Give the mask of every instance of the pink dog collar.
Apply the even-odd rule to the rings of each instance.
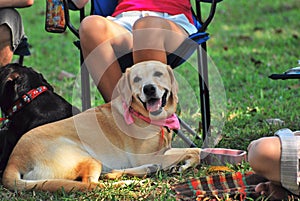
[[[132,116],[133,115],[141,119],[150,124],[160,126],[164,126],[172,130],[175,129],[177,130],[180,129],[180,123],[176,114],[173,114],[163,120],[152,120],[148,117],[143,116],[143,115],[129,107],[123,102],[124,114],[124,118],[127,124],[129,125],[135,122]]]

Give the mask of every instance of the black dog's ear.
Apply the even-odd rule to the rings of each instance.
[[[16,72],[12,73],[11,73],[7,79],[3,88],[3,92],[2,94],[5,95],[3,94],[4,92],[6,96],[7,95],[15,94],[16,92],[16,88],[15,86],[17,81],[20,77],[20,74]],[[9,97],[11,97],[10,95]]]
[[[13,76],[13,74],[10,76],[8,78],[4,85],[5,86],[2,86],[1,96],[3,96],[3,98],[1,98],[0,103],[1,107],[4,111],[8,109],[11,105],[9,105],[19,97],[16,96],[18,96],[16,92],[16,81],[18,80],[19,76],[19,74],[15,73]]]
[[[7,93],[12,94],[15,92],[15,86],[14,88],[15,84],[15,79],[13,80],[9,79],[5,84],[3,88],[3,93],[6,93],[2,95],[6,96],[9,94]]]

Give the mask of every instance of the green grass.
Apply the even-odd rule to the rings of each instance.
[[[297,66],[297,62],[300,58],[299,52],[300,42],[300,5],[298,0],[267,0],[263,1],[253,0],[249,1],[245,0],[236,1],[232,0],[225,0],[218,5],[216,15],[208,30],[211,38],[208,42],[208,53],[210,57],[210,78],[212,114],[213,125],[221,135],[215,136],[221,139],[218,144],[213,142],[212,146],[239,149],[246,149],[250,141],[263,136],[270,136],[279,128],[288,127],[294,130],[299,129],[300,123],[298,114],[300,109],[299,94],[300,84],[298,80],[275,81],[268,78],[270,74],[283,72],[289,68]],[[44,29],[45,2],[38,1],[30,8],[20,10],[24,18],[25,27],[31,46],[32,55],[25,59],[25,65],[33,67],[42,73],[55,88],[55,91],[80,108],[80,94],[71,94],[79,89],[78,80],[70,79],[59,80],[58,75],[62,70],[79,75],[79,52],[72,42],[77,39],[68,31],[63,34],[57,34],[47,33]],[[166,173],[159,173],[150,178],[150,182],[140,187],[133,187],[122,189],[106,189],[89,193],[74,193],[70,195],[59,193],[55,194],[32,192],[28,193],[22,192],[9,192],[1,187],[0,198],[4,200],[174,200],[174,193],[170,189],[170,185],[182,181],[190,176],[206,175],[205,168],[207,167],[203,166],[182,175],[170,175]],[[198,104],[199,100],[193,101],[193,96],[197,97],[198,86],[197,73],[190,67],[195,65],[195,58],[191,57],[190,61],[175,71],[179,80],[180,88],[180,105],[182,109],[181,115],[193,128],[198,129],[200,116]],[[279,118],[284,121],[284,126],[270,125],[265,121],[271,118]],[[72,19],[78,21],[76,15],[72,12]],[[241,169],[250,169],[247,165]],[[137,197],[132,197],[134,192]]]

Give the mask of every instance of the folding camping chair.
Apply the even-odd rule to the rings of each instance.
[[[168,64],[174,68],[180,65],[184,62],[191,56],[193,52],[197,51],[199,80],[202,121],[202,141],[210,134],[210,112],[209,93],[208,84],[207,55],[206,53],[207,49],[206,42],[209,38],[208,33],[205,32],[207,28],[214,16],[217,4],[223,0],[195,0],[195,12],[193,9],[194,22],[198,29],[197,33],[193,34],[187,39],[182,44],[176,51],[168,56]],[[111,15],[113,12],[117,4],[117,0],[91,0],[91,9],[90,14],[105,16]],[[89,75],[88,71],[84,65],[81,65],[81,82],[82,110],[85,110],[91,107],[90,86]],[[79,38],[78,30],[73,25],[70,20],[69,14],[69,10],[80,10],[80,21],[85,17],[85,8],[77,9],[75,5],[69,0],[64,0],[65,11],[65,15],[67,26],[71,31],[75,35]],[[201,6],[201,2],[210,3],[210,11],[208,17],[204,20],[202,19]],[[132,55],[126,55],[118,60],[120,65],[131,66],[132,64]],[[197,138],[200,138],[196,132],[192,129],[183,121],[179,119],[182,127]],[[179,130],[177,133],[190,147],[195,147],[196,145]],[[80,49],[80,44],[78,40],[73,43]],[[81,64],[83,64],[83,58],[81,53]]]

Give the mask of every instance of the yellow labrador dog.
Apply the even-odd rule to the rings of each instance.
[[[13,151],[3,175],[3,185],[11,190],[31,190],[56,191],[63,188],[67,192],[73,190],[88,190],[103,186],[99,181],[100,173],[107,173],[108,178],[115,178],[125,174],[143,176],[159,169],[165,169],[182,161],[181,171],[200,163],[200,148],[171,148],[172,129],[178,129],[179,125],[175,112],[177,101],[177,84],[171,68],[165,64],[155,61],[148,61],[139,63],[128,69],[120,80],[114,93],[114,99],[109,103],[86,111],[70,118],[35,128],[24,135],[20,140]]]

